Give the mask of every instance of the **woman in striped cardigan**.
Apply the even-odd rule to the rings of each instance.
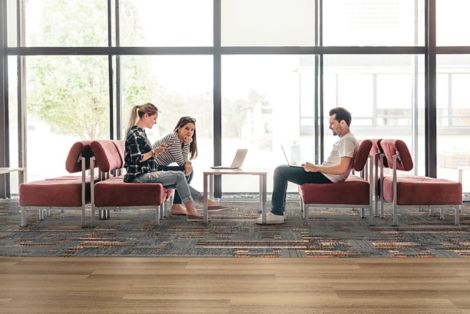
[[[191,182],[193,175],[192,159],[196,158],[198,152],[195,119],[188,116],[184,116],[179,119],[172,133],[166,135],[155,142],[154,147],[165,145],[168,147],[166,150],[156,155],[155,160],[159,166],[159,170],[176,170],[183,171],[186,177],[188,184]],[[171,210],[172,214],[177,215],[186,215],[186,208],[182,205],[181,198],[176,191]],[[212,200],[208,200],[209,210],[223,209],[224,208]],[[176,162],[177,166],[171,166],[169,165]]]

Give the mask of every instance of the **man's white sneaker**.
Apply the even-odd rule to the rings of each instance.
[[[284,222],[284,216],[282,215],[276,215],[271,212],[267,212],[269,213],[266,213],[266,224],[270,225],[275,224],[283,224]],[[257,218],[256,223],[256,224],[260,224],[259,225],[263,224],[262,221],[262,214]]]

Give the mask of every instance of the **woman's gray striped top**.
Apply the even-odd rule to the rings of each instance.
[[[154,148],[162,144],[166,144],[170,145],[166,151],[159,154],[154,157],[158,165],[165,166],[169,165],[174,162],[178,164],[179,166],[183,166],[186,161],[189,160],[189,154],[190,144],[184,144],[178,137],[177,133],[170,133],[155,142],[153,146]]]

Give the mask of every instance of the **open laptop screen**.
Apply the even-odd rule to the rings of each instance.
[[[245,159],[248,149],[238,149],[236,153],[232,162],[231,166],[214,166],[210,168],[214,169],[237,169],[241,168]]]

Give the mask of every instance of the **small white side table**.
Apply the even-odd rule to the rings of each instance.
[[[211,169],[203,172],[203,193],[205,201],[204,204],[204,223],[208,224],[208,197],[213,197],[214,189],[214,176],[231,175],[252,175],[259,176],[259,193],[260,205],[262,213],[262,221],[264,225],[266,222],[266,197],[267,191],[266,187],[267,181],[267,173],[264,171],[249,170],[237,169]]]
[[[0,175],[12,173],[14,172],[18,172],[18,183],[19,185],[24,182],[26,168],[22,168],[18,167],[19,168],[5,167],[0,167]]]

